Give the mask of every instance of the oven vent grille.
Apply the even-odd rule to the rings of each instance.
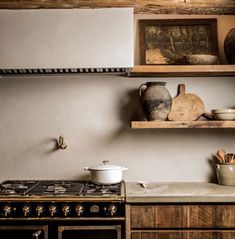
[[[4,75],[7,74],[7,75],[10,74],[55,74],[78,73],[107,73],[124,72],[128,72],[128,68],[59,68],[57,69],[0,69],[0,74]]]

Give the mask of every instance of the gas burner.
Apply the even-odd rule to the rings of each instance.
[[[84,195],[93,196],[103,196],[116,195],[120,195],[121,193],[121,185],[120,183],[111,185],[100,185],[89,182],[90,183],[86,183],[84,190]]]
[[[47,186],[44,192],[47,192],[57,194],[62,194],[66,192],[66,188],[60,185],[56,184],[55,185],[51,185]]]
[[[1,184],[0,185],[0,195],[19,195],[23,196],[27,194],[29,190],[31,190],[37,182],[35,181],[6,181]]]

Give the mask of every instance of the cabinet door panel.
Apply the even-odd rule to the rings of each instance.
[[[155,206],[155,227],[158,228],[186,228],[187,226],[187,206],[179,205],[159,205]]]
[[[194,228],[230,228],[235,227],[235,205],[191,205],[190,204],[188,214],[189,212],[189,227]]]
[[[189,230],[191,231],[185,230],[186,231],[178,230],[158,230],[160,231],[155,231],[147,232],[149,231],[132,232],[131,235],[131,239],[234,239],[235,237],[235,231],[229,231],[222,230],[224,231],[206,230]]]
[[[154,228],[155,226],[155,219],[154,210],[154,206],[131,206],[131,227],[134,228]]]
[[[157,231],[156,238],[157,239],[187,239],[187,232],[183,231],[159,231],[158,233]]]
[[[156,232],[132,232],[131,235],[131,239],[157,239],[156,236],[157,235]]]
[[[193,231],[195,232],[190,232],[188,235],[188,239],[234,239],[235,237],[235,231]]]

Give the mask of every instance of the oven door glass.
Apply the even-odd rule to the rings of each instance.
[[[120,225],[108,226],[95,226],[89,225],[91,226],[60,226],[58,229],[58,235],[59,235],[58,239],[121,239],[121,227]]]
[[[48,239],[48,230],[47,226],[0,226],[0,238],[3,239]]]

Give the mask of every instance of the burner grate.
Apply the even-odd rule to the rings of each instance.
[[[0,184],[0,195],[21,195],[23,196],[27,194],[38,182],[33,180],[31,181],[22,181],[18,180],[16,181],[12,181],[8,180],[10,181],[4,181],[4,182]]]
[[[83,195],[88,196],[108,196],[117,195],[117,196],[121,195],[121,185],[120,183],[116,184],[108,185],[101,185],[95,184],[91,182],[89,182],[85,184],[85,189],[84,187]]]
[[[43,195],[47,196],[54,195],[75,195],[79,196],[82,192],[85,184],[79,181],[41,181],[31,192],[30,190],[30,195]]]

